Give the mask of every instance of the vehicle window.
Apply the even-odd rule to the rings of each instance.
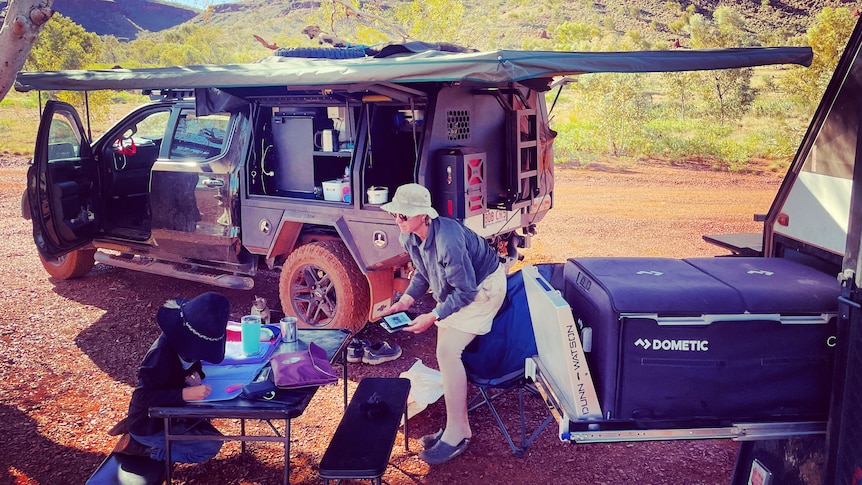
[[[161,140],[165,135],[165,129],[167,125],[170,114],[170,111],[159,111],[161,112],[154,113],[143,119],[136,124],[137,133],[134,135],[151,140]]]
[[[853,164],[855,156],[855,148],[856,137],[855,131],[841,129],[840,131],[836,130],[834,125],[827,122],[818,135],[805,161],[802,170],[808,172],[851,180],[852,178]]]
[[[123,125],[110,146],[110,151],[107,156],[114,158],[115,169],[122,171],[131,160],[134,168],[148,170],[157,159],[167,128],[171,112],[169,108],[162,108],[156,111],[148,111],[140,115],[141,117]]]
[[[173,159],[206,159],[214,157],[220,154],[224,146],[227,129],[230,118],[229,114],[223,113],[204,116],[196,116],[193,109],[187,109],[182,111],[172,138],[169,157]]]
[[[853,89],[842,89],[829,110],[802,168],[803,171],[850,180],[852,178],[859,130],[858,119],[859,104],[857,98],[857,91]]]
[[[55,160],[69,159],[78,157],[80,153],[81,140],[78,137],[79,135],[73,126],[73,122],[67,118],[61,113],[55,113],[50,125],[48,145],[48,162]]]

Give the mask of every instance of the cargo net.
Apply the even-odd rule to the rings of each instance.
[[[843,402],[841,408],[840,437],[836,467],[836,478],[835,483],[840,484],[860,483],[856,477],[862,476],[862,313],[855,318],[852,318],[848,335],[848,352]]]

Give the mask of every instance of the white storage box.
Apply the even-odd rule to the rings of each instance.
[[[343,191],[344,187],[349,184],[341,179],[334,180],[326,181],[322,182],[324,200],[331,201],[342,201]]]

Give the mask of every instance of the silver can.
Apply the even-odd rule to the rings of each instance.
[[[296,342],[297,338],[297,317],[283,317],[280,321],[280,326],[282,337],[283,342],[290,343]]]

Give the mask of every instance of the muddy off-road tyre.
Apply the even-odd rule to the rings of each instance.
[[[286,315],[298,317],[300,326],[308,328],[343,328],[359,331],[367,322],[367,317],[370,305],[370,292],[366,278],[361,272],[345,246],[339,241],[325,241],[307,244],[296,249],[288,256],[282,268],[279,283],[279,292],[282,308]]]
[[[40,255],[40,260],[45,270],[54,278],[60,280],[66,280],[78,278],[84,276],[92,269],[95,264],[94,256],[96,251],[95,249],[79,249],[66,254],[55,261],[49,261]]]

